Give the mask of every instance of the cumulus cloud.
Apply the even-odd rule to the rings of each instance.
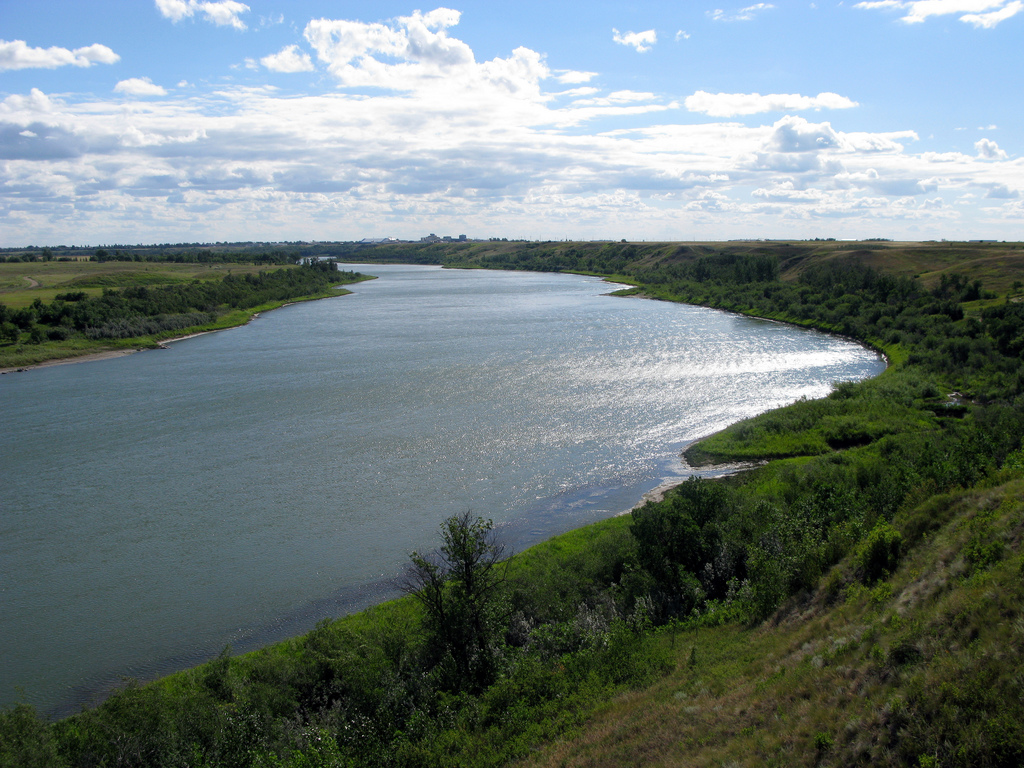
[[[712,20],[728,22],[752,20],[757,14],[763,11],[774,9],[775,5],[768,3],[759,3],[743,8],[737,11],[727,12],[721,9],[716,9],[706,13]]]
[[[461,19],[461,12],[446,8],[439,8],[427,13],[416,11],[410,16],[397,18],[388,23],[365,23],[360,21],[317,19],[307,24],[303,34],[318,58],[342,86],[356,88],[380,88],[438,98],[474,98],[484,101],[500,100],[512,94],[525,100],[542,101],[540,82],[552,75],[540,54],[525,47],[516,48],[509,57],[477,62],[468,44],[446,33]]]
[[[0,112],[15,113],[45,113],[53,111],[55,104],[47,95],[37,88],[33,88],[27,96],[16,94],[9,96],[0,103]]]
[[[613,41],[619,44],[632,47],[638,52],[642,53],[650,50],[653,45],[657,43],[657,39],[656,30],[652,29],[641,32],[634,32],[620,33],[618,29],[613,29]]]
[[[445,30],[458,24],[461,14],[451,9],[440,8],[425,14],[416,11],[411,17],[399,17],[393,24],[365,23],[360,21],[319,19],[308,22],[303,34],[316,53],[318,58],[343,85],[410,89],[425,78],[441,76],[445,72],[468,68],[475,63],[471,49],[462,41],[449,37]]]
[[[314,67],[310,56],[299,49],[297,45],[289,45],[277,53],[260,58],[260,62],[263,66],[272,71],[284,73],[294,73],[312,71]]]
[[[987,138],[983,138],[978,141],[974,145],[979,157],[985,160],[1006,160],[1008,156],[1004,150],[1000,149],[997,143]]]
[[[28,46],[24,40],[0,41],[0,71],[33,68],[41,68],[52,69],[69,65],[86,68],[98,63],[113,64],[120,60],[120,56],[106,46],[97,44],[71,50],[59,47],[41,48]]]
[[[831,92],[824,92],[814,96],[805,96],[797,94],[737,94],[723,93],[713,94],[703,91],[698,91],[685,99],[685,106],[690,111],[717,117],[729,117],[755,114],[774,111],[796,111],[828,109],[846,109],[859,106],[857,102]]]
[[[814,124],[800,117],[788,116],[776,122],[765,148],[775,152],[789,153],[810,152],[826,149],[835,149],[840,147],[841,141],[839,136],[828,123]]]
[[[114,91],[117,92],[135,96],[163,96],[167,94],[166,89],[154,83],[147,77],[143,78],[132,78],[120,81],[114,86]]]
[[[239,16],[250,11],[249,5],[233,0],[220,0],[214,1],[192,0],[155,0],[155,4],[159,12],[165,17],[174,22],[200,14],[208,21],[219,26],[231,26],[240,30],[246,30],[246,25]]]
[[[598,238],[640,231],[667,236],[733,236],[737,229],[758,236],[784,235],[779,222],[807,220],[814,235],[825,218],[847,217],[872,223],[973,215],[984,207],[1018,205],[1020,165],[988,138],[976,145],[976,154],[912,152],[913,131],[844,132],[839,125],[790,114],[776,120],[729,121],[750,107],[831,108],[830,98],[786,95],[705,95],[723,120],[694,119],[655,92],[603,89],[596,73],[549,69],[542,54],[524,47],[484,62],[454,32],[460,13],[444,8],[376,23],[317,18],[306,26],[304,43],[253,65],[286,67],[287,52],[303,63],[302,50],[340,86],[318,95],[282,94],[268,86],[180,84],[173,95],[126,107],[124,98],[45,94],[37,90],[0,99],[0,215],[8,241],[39,241],[29,234],[45,231],[55,240],[120,240],[360,238],[393,223],[395,236],[409,237],[440,229],[513,234],[509,227],[530,221],[531,233]],[[946,199],[972,192],[971,205],[933,209],[920,196],[936,188]],[[122,95],[156,95],[160,86],[140,77],[118,84]],[[691,229],[692,222],[708,222],[708,230]]]
[[[895,10],[904,11],[901,21],[909,24],[922,23],[932,16],[959,15],[959,20],[979,28],[992,28],[1024,10],[1024,3],[1019,0],[873,0],[858,3],[853,7],[868,10]]]
[[[994,183],[986,186],[988,186],[988,191],[986,195],[986,199],[1018,199],[1020,195],[1019,191],[1015,189],[1010,189],[1007,185],[1000,183]]]

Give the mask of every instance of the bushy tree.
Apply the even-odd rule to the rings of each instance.
[[[468,511],[445,520],[441,527],[443,543],[439,549],[426,555],[415,552],[411,555],[412,567],[403,585],[404,590],[415,597],[425,609],[425,622],[431,654],[442,685],[455,690],[480,690],[493,680],[494,673],[494,646],[502,619],[500,589],[504,579],[504,568],[500,563],[505,548],[495,540],[492,521],[475,517]]]
[[[723,518],[728,502],[726,492],[721,484],[694,477],[678,487],[662,502],[646,504],[633,511],[631,531],[637,542],[638,558],[642,567],[653,577],[657,587],[653,596],[667,614],[687,613],[699,604],[705,594],[716,591],[718,579],[714,577],[714,560],[721,543],[718,521]],[[701,581],[707,571],[707,579]]]

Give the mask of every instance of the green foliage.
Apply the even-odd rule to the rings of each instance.
[[[76,336],[99,340],[134,338],[207,326],[230,310],[250,309],[267,304],[326,292],[332,285],[355,281],[364,277],[352,272],[338,272],[334,262],[323,261],[302,266],[243,275],[227,275],[221,279],[152,286],[134,284],[119,290],[105,288],[101,296],[89,297],[83,292],[58,293],[51,303],[45,304],[38,300],[30,307],[8,312],[10,325],[30,331],[30,343],[40,343],[47,338],[60,341]],[[17,341],[16,337],[6,330],[0,340]],[[130,276],[138,284],[139,276]]]
[[[899,563],[903,546],[903,535],[887,522],[881,521],[869,533],[859,548],[857,554],[857,562],[862,574],[862,580],[868,584],[888,576],[894,572]]]
[[[478,691],[492,681],[495,673],[494,639],[503,618],[499,599],[504,573],[499,563],[504,549],[493,539],[493,521],[470,517],[469,511],[447,519],[442,525],[443,544],[436,552],[429,555],[411,554],[412,568],[403,586],[425,609],[426,624],[434,668],[446,689]]]
[[[654,596],[663,616],[687,615],[703,604],[706,597],[724,596],[725,585],[721,578],[732,574],[716,574],[713,563],[721,542],[720,524],[729,509],[728,493],[722,485],[694,477],[678,487],[662,502],[649,502],[633,511],[631,532],[636,540],[639,563],[653,577],[655,584]]]
[[[58,751],[58,742],[51,727],[41,719],[33,708],[25,704],[19,704],[0,713],[0,768],[57,768],[66,764],[61,758]]]

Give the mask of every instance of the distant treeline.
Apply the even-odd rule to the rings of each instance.
[[[235,309],[248,309],[266,304],[324,292],[334,285],[359,279],[359,273],[338,271],[334,262],[316,261],[301,267],[263,271],[255,274],[235,275],[229,274],[221,279],[159,286],[136,286],[119,289],[105,288],[100,296],[90,296],[84,291],[72,291],[59,294],[49,304],[37,299],[28,307],[13,310],[0,303],[0,343],[40,343],[45,340],[65,340],[77,335],[92,339],[119,339],[145,336],[199,326],[212,322],[222,313]]]
[[[175,247],[151,246],[153,247],[98,248],[94,250],[82,249],[44,249],[37,251],[22,251],[6,254],[0,253],[0,263],[22,263],[76,260],[86,260],[96,262],[148,262],[181,263],[237,263],[274,265],[293,264],[298,257],[296,248],[259,249]]]

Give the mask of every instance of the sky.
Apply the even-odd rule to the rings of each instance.
[[[0,0],[0,247],[197,242],[417,239],[427,234],[541,240],[720,240],[754,238],[889,238],[897,240],[1024,239],[1024,0],[878,0],[871,2],[624,1],[446,0],[451,6],[374,0]]]

